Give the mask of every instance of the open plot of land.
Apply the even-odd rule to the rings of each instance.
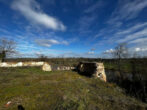
[[[106,83],[103,82],[98,79],[90,78],[83,76],[82,76],[75,72],[71,71],[60,71],[48,72],[44,72],[38,67],[27,67],[23,68],[0,68],[0,110],[16,110],[18,105],[22,105],[25,109],[26,110],[146,110],[147,105],[135,99],[125,95],[123,90],[114,84]],[[13,102],[12,103],[9,107],[5,107],[5,104],[9,101]]]

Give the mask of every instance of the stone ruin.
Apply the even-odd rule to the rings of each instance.
[[[75,70],[75,67],[69,66],[60,66],[54,65],[53,67],[52,65],[52,70]]]
[[[84,75],[91,76],[98,78],[99,78],[104,81],[106,82],[106,76],[103,63],[93,62],[80,62],[77,67],[78,72]]]
[[[42,67],[42,70],[45,71],[52,71],[51,65],[50,65],[46,62],[45,61]]]
[[[104,81],[106,82],[106,77],[104,69],[104,67],[103,63],[93,62],[80,62],[77,67],[78,72],[88,76],[92,76],[98,78],[99,78]],[[0,67],[32,67],[36,66],[34,67],[39,67],[41,66],[43,71],[47,71],[60,70],[74,70],[75,68],[76,67],[61,66],[57,66],[56,69],[53,65],[53,68],[49,63],[45,62],[35,62],[29,61],[31,62],[0,62]]]
[[[0,67],[35,67],[33,66],[38,67],[42,66],[42,70],[45,71],[52,71],[51,66],[46,62],[33,62],[29,61],[31,62],[0,62]]]
[[[50,65],[49,63],[45,62],[36,62],[30,61],[28,62],[0,62],[0,67],[9,67],[7,68],[12,67],[40,67],[41,66],[43,71],[47,71],[62,70],[71,70],[75,69],[75,67],[63,66],[59,66],[55,67]]]

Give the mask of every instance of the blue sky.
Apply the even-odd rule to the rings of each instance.
[[[127,43],[131,52],[138,52],[142,54],[146,54],[147,52],[147,0],[0,0],[0,38],[5,38],[13,40],[17,43],[17,49],[16,47],[18,57],[34,57],[38,55],[43,54],[49,57],[99,57],[104,55],[101,53],[109,53],[113,51],[113,49],[118,43],[125,42]]]

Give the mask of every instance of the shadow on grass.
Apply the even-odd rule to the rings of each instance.
[[[77,73],[77,74],[91,78],[92,76],[93,75],[87,72],[81,72],[77,69],[73,69],[72,71]]]
[[[22,105],[18,105],[17,109],[18,107],[18,110],[25,110],[25,109]]]

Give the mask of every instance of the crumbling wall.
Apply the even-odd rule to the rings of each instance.
[[[74,70],[75,68],[76,67],[64,66],[57,66],[55,67],[54,65],[53,70]]]
[[[31,67],[35,66],[40,67],[38,66],[42,67],[42,70],[45,71],[60,70],[71,70],[75,69],[75,67],[63,66],[59,66],[55,67],[50,65],[49,63],[45,62],[36,62],[30,61],[28,62],[0,62],[0,67]]]
[[[27,67],[31,66],[29,67],[38,66],[36,67],[42,66],[42,70],[45,71],[52,71],[51,66],[46,62],[1,62],[0,65],[0,67],[25,67],[29,66]]]
[[[106,77],[104,69],[104,67],[103,63],[91,62],[93,63],[87,62],[80,62],[78,66],[78,71],[81,73],[83,73],[87,75],[97,77],[104,81],[106,81]],[[55,67],[51,67],[51,65],[46,62],[33,62],[29,61],[31,62],[2,62],[0,63],[0,67],[25,67],[38,66],[36,67],[42,66],[42,70],[45,71],[60,70],[72,70],[76,68],[73,67],[63,66],[59,66],[55,69],[51,69]]]
[[[93,62],[80,62],[78,65],[77,69],[79,73],[86,74],[84,75],[92,76],[98,78],[99,78],[104,81],[106,82],[106,76],[103,63]]]
[[[52,69],[50,65],[46,62],[45,61],[42,67],[42,70],[45,71],[52,71]]]

